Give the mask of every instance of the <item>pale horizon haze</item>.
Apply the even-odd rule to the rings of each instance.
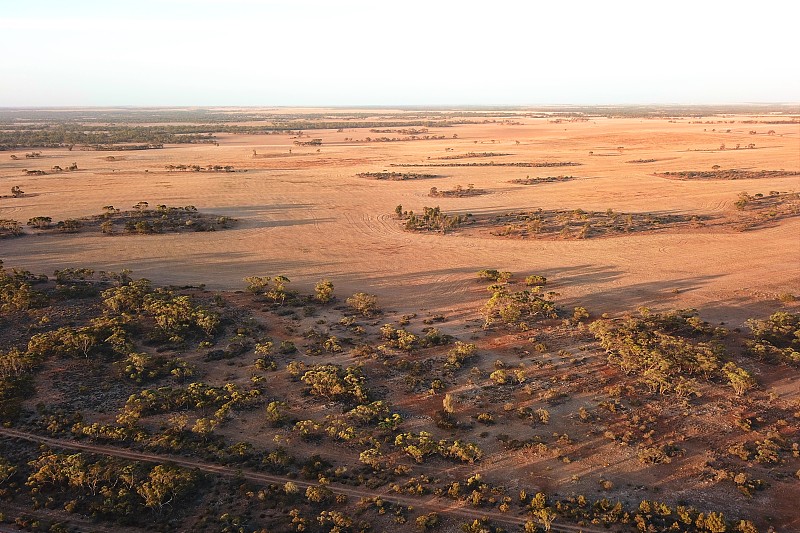
[[[382,106],[532,105],[793,103],[800,101],[800,64],[796,25],[800,4],[787,1],[738,2],[728,1],[623,2],[567,1],[558,2],[340,1],[172,0],[110,1],[0,0],[0,46],[5,51],[0,71],[0,107],[95,106]]]

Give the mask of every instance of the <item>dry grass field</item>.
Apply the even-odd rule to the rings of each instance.
[[[41,159],[0,160],[0,191],[20,184],[26,196],[0,199],[0,218],[24,221],[36,216],[51,216],[54,221],[98,213],[105,204],[125,209],[140,201],[171,205],[193,205],[202,211],[235,217],[241,224],[226,234],[166,235],[149,238],[107,238],[101,235],[53,236],[1,241],[2,255],[8,264],[47,272],[70,265],[88,265],[98,269],[132,268],[136,275],[167,284],[206,283],[211,289],[241,289],[243,276],[285,273],[303,287],[324,276],[344,290],[369,290],[398,310],[428,309],[468,314],[482,296],[472,281],[474,272],[483,268],[539,273],[557,281],[563,297],[599,312],[619,312],[641,306],[699,308],[708,320],[736,322],[771,306],[781,294],[800,292],[800,218],[791,218],[752,232],[731,228],[663,230],[656,233],[582,240],[513,240],[478,234],[411,235],[393,219],[396,205],[416,211],[435,204],[452,213],[493,214],[534,209],[604,211],[717,217],[736,212],[735,203],[740,192],[798,191],[800,175],[758,179],[674,181],[655,174],[664,172],[721,169],[800,171],[799,124],[741,124],[743,120],[769,121],[769,115],[662,119],[593,117],[581,122],[509,115],[507,119],[488,117],[491,122],[430,129],[428,134],[446,139],[390,142],[353,142],[371,136],[404,137],[352,129],[304,132],[308,138],[322,138],[320,147],[293,147],[293,135],[218,135],[219,145],[167,145],[164,149],[120,152],[43,149]],[[358,173],[386,170],[435,174],[441,177],[423,180],[388,181],[359,178]],[[559,168],[497,166],[437,167],[449,163],[576,162],[581,166]],[[469,183],[489,194],[463,198],[429,198],[430,186],[444,190]],[[165,170],[167,164],[233,165],[233,173],[202,173]],[[567,173],[579,179],[530,187],[509,183],[516,179],[555,176]],[[24,177],[23,169],[43,169],[77,163],[79,171]],[[502,153],[510,155],[441,161],[436,158],[472,153]],[[406,164],[424,165],[416,168],[394,168]]]
[[[800,304],[800,123],[798,115],[701,113],[477,111],[450,112],[448,126],[394,125],[442,118],[432,111],[305,109],[228,110],[244,128],[264,124],[246,114],[293,115],[293,121],[369,122],[373,124],[266,134],[215,132],[213,142],[137,150],[92,150],[82,146],[0,150],[0,220],[19,220],[21,235],[0,238],[3,266],[47,274],[69,268],[122,272],[177,292],[152,292],[172,306],[180,294],[221,321],[196,323],[167,339],[156,307],[126,315],[97,290],[113,284],[74,276],[45,283],[49,305],[0,316],[0,355],[25,346],[32,332],[85,327],[94,316],[143,321],[129,330],[130,344],[153,360],[194,369],[194,379],[165,370],[131,381],[108,337],[70,358],[44,354],[37,360],[36,389],[23,399],[19,420],[6,424],[5,438],[62,439],[74,450],[114,455],[103,447],[124,440],[127,459],[149,460],[140,453],[169,453],[210,476],[218,462],[232,485],[196,495],[192,505],[153,517],[161,530],[234,531],[236,512],[249,531],[300,531],[285,510],[294,506],[321,531],[332,530],[319,511],[337,507],[373,523],[373,531],[410,530],[422,511],[442,514],[441,531],[457,531],[481,515],[513,532],[529,523],[558,531],[658,531],[674,522],[676,531],[799,531],[800,399],[797,360],[753,356],[759,338],[751,323],[782,311],[795,318]],[[142,410],[133,422],[121,420],[144,387],[184,388],[196,378],[219,388],[228,383],[259,394],[211,417],[209,408],[182,407],[183,424],[176,424],[171,408]],[[342,490],[341,507],[282,495],[252,496],[272,481],[263,472]],[[679,371],[662,367],[656,381],[645,364],[626,361],[623,328],[658,331],[640,344],[675,355]],[[155,207],[148,221],[172,207],[195,207],[204,231],[188,231],[183,217],[173,231],[150,234],[122,224]],[[364,387],[329,395],[314,388],[314,365],[334,365],[363,377]],[[527,317],[512,317],[484,306],[492,295],[502,303],[535,283],[532,274],[547,278]],[[644,500],[725,513],[727,529],[698,517],[663,520]],[[311,295],[322,278],[332,281],[336,298],[328,303],[291,295],[247,276],[282,276],[299,295]],[[300,461],[319,454],[325,467],[265,466],[251,457],[287,448]],[[346,431],[367,401],[384,401],[402,422],[370,420]],[[255,448],[236,457],[202,451],[242,441]],[[45,507],[80,530],[89,513],[63,514],[64,502]],[[380,310],[373,313],[348,297],[360,291],[375,296]],[[450,443],[425,454],[421,431]],[[104,210],[120,221],[111,234],[98,230]],[[281,416],[265,422],[265,404],[282,401]],[[440,210],[411,231],[408,221],[435,206]],[[59,231],[58,221],[85,219],[81,231]],[[43,231],[25,223],[36,217],[50,217],[53,228]],[[19,512],[24,500],[1,493],[9,512]],[[499,280],[478,279],[479,270],[510,272]],[[81,430],[94,422],[122,438]],[[243,498],[224,507],[220,489]],[[1,440],[0,454],[24,454]],[[481,453],[459,448],[451,443],[475,443]],[[536,492],[548,495],[549,507],[534,502]],[[136,530],[143,526],[133,518],[118,522]],[[581,504],[578,495],[611,503]],[[619,500],[629,515],[611,509]]]

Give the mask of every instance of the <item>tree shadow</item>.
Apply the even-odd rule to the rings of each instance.
[[[708,320],[712,318],[718,322],[723,322],[733,327],[740,327],[750,318],[763,319],[778,311],[797,312],[800,302],[784,303],[776,299],[754,299],[750,297],[742,296],[720,300],[703,305],[699,310],[701,317]]]

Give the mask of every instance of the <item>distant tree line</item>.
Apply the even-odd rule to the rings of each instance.
[[[572,162],[510,162],[506,163],[484,162],[478,163],[457,163],[435,164],[394,164],[391,166],[402,167],[527,167],[542,168],[557,167],[578,166],[582,163]]]

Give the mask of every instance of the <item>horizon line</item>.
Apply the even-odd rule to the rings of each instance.
[[[596,103],[590,104],[570,103],[512,104],[473,103],[453,104],[409,104],[397,103],[375,104],[221,104],[115,104],[35,105],[0,105],[1,110],[50,109],[91,109],[114,108],[139,109],[163,109],[172,108],[187,109],[198,108],[202,109],[213,108],[248,108],[255,109],[274,108],[283,109],[292,108],[315,109],[323,108],[344,109],[375,109],[388,108],[411,109],[465,109],[469,108],[482,109],[494,108],[509,109],[538,108],[592,108],[615,107],[716,107],[765,106],[797,106],[800,113],[800,101],[742,101],[737,102],[702,103],[671,102],[667,103],[659,102]]]

